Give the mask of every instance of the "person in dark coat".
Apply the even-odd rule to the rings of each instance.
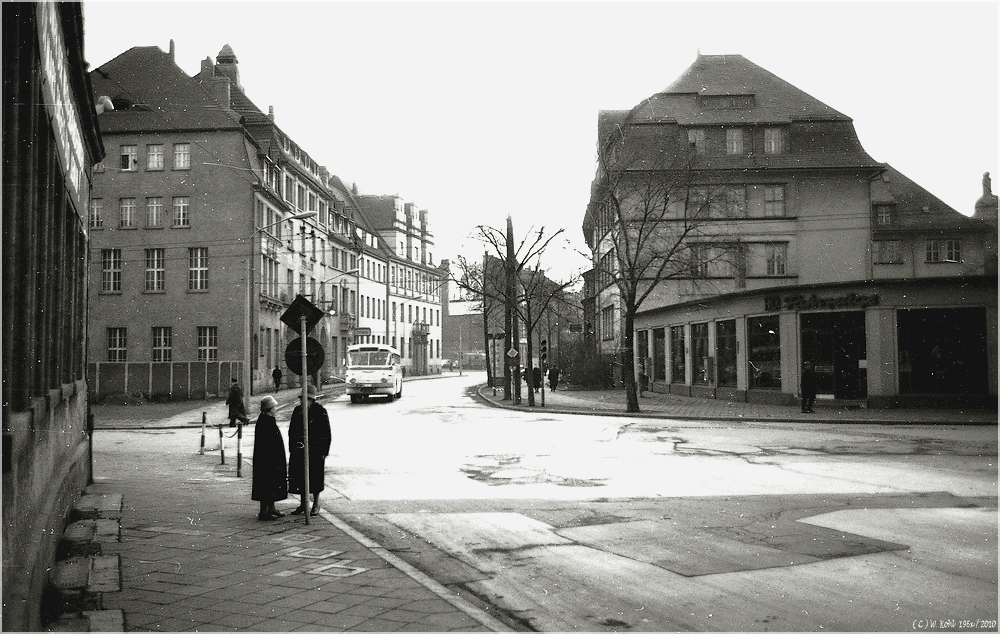
[[[540,367],[536,366],[532,368],[532,386],[535,392],[538,392],[542,384],[542,371]]]
[[[250,422],[247,415],[244,401],[242,388],[239,386],[237,378],[233,378],[232,382],[226,402],[229,408],[229,415],[230,427],[235,427],[237,419],[245,424]]]
[[[558,367],[553,366],[549,370],[548,375],[550,387],[552,391],[556,391],[558,384],[559,379],[560,371]]]
[[[274,384],[275,388],[275,392],[279,392],[283,374],[280,367],[276,366],[272,372],[272,377]]]
[[[275,501],[287,499],[287,476],[285,447],[283,439],[275,418],[276,399],[267,395],[261,402],[261,412],[256,422],[253,453],[252,482],[251,499],[260,502],[259,520],[272,520],[284,515],[275,508]]]
[[[311,515],[318,515],[319,507],[319,493],[324,490],[324,481],[325,459],[329,452],[332,438],[329,416],[325,408],[316,401],[316,387],[307,385],[309,436],[309,490],[313,497]],[[297,405],[292,413],[288,435],[289,441],[289,492],[304,494],[304,434],[302,410],[301,405]],[[300,506],[291,513],[300,514],[306,511],[306,500],[303,494]]]
[[[805,361],[801,377],[801,413],[813,413],[813,406],[817,391],[813,366],[812,362]]]

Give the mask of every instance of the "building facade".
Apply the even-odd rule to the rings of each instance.
[[[886,164],[876,162],[863,149],[850,119],[738,55],[701,56],[669,87],[628,112],[602,113],[602,121],[640,131],[644,143],[662,152],[689,152],[695,159],[687,192],[691,201],[719,193],[678,253],[683,272],[659,283],[637,313],[633,331],[636,369],[643,368],[655,391],[760,402],[791,403],[799,395],[801,370],[807,360],[815,366],[820,401],[878,406],[969,404],[996,406],[997,370],[996,216],[960,214]],[[598,186],[583,226],[594,256],[593,316],[597,343],[610,353],[621,345],[621,298],[615,286],[602,281],[601,266],[608,261],[609,243]]]
[[[6,631],[44,631],[43,597],[70,512],[91,479],[86,362],[87,259],[90,242],[87,224],[87,205],[90,198],[91,169],[104,155],[85,63],[82,9],[78,3],[3,3],[3,10],[3,417],[3,626]]]
[[[285,362],[285,350],[299,336],[280,319],[298,294],[322,308],[324,316],[308,335],[324,347],[324,364],[315,380],[322,381],[343,372],[348,344],[388,337],[392,254],[364,216],[356,191],[347,187],[276,124],[273,107],[266,114],[247,98],[241,83],[237,55],[227,44],[213,60],[207,57],[194,77],[186,75],[175,63],[172,42],[169,53],[155,47],[135,47],[91,72],[94,98],[107,98],[115,107],[99,116],[110,157],[95,174],[90,224],[93,235],[89,386],[95,399],[122,393],[167,399],[199,398],[224,394],[234,377],[249,387],[249,394],[272,389],[271,371],[280,367],[288,385],[298,381]],[[417,367],[427,372],[434,365],[425,361]]]

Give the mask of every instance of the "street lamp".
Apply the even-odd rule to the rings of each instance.
[[[244,385],[248,396],[253,394],[251,371],[251,323],[252,309],[253,263],[255,258],[253,237],[258,233],[289,220],[301,220],[317,216],[317,212],[311,211],[292,215],[283,219],[255,229],[246,239],[249,244],[249,256],[247,262],[247,272],[245,316],[244,353]]]

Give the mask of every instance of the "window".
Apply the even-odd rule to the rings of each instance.
[[[182,170],[190,169],[191,164],[190,143],[179,143],[173,145],[173,153],[174,157],[173,162],[173,169],[178,170]]]
[[[152,228],[161,227],[163,222],[163,212],[164,206],[162,197],[148,197],[146,200],[146,226]]]
[[[877,205],[875,208],[875,219],[877,227],[884,227],[891,226],[893,223],[894,217],[892,205]]]
[[[712,382],[709,347],[709,338],[708,323],[699,323],[691,325],[691,334],[693,369],[694,370],[693,381],[694,384],[706,385]]]
[[[764,129],[764,146],[765,154],[785,154],[788,150],[787,146],[788,144],[787,129],[776,127],[770,127]]]
[[[615,337],[615,329],[614,306],[609,306],[602,309],[601,316],[601,335],[603,340],[613,340]]]
[[[769,276],[782,276],[786,274],[787,244],[776,244],[770,243],[765,245],[766,273]]]
[[[91,228],[103,228],[103,199],[97,198],[91,200],[89,214],[90,220],[89,224]]]
[[[151,144],[147,146],[147,170],[155,171],[164,170],[164,146],[161,144]]]
[[[165,290],[165,249],[161,248],[150,248],[145,250],[145,291],[150,292],[160,292]]]
[[[776,314],[747,319],[748,337],[747,353],[749,388],[781,389],[781,359],[779,319]]]
[[[120,209],[119,228],[135,228],[136,224],[136,198],[120,198]]]
[[[781,217],[785,215],[785,187],[781,185],[775,185],[764,187],[764,198],[765,202],[764,215],[767,217]]]
[[[709,198],[708,188],[704,186],[694,186],[689,188],[688,193],[688,201],[687,206],[688,212],[688,216],[693,217],[701,216],[707,209]]]
[[[877,264],[881,264],[902,263],[901,248],[901,242],[898,240],[873,241],[874,261]]]
[[[670,329],[671,347],[670,351],[671,365],[671,383],[686,383],[686,362],[685,335],[683,326],[672,326]]]
[[[121,171],[137,171],[137,145],[122,145],[120,148],[120,164],[119,166]]]
[[[190,227],[190,222],[189,210],[190,200],[188,196],[177,196],[172,198],[173,222],[173,227]]]
[[[728,155],[740,155],[744,154],[744,130],[741,128],[728,128],[726,131],[726,150]]]
[[[117,293],[122,291],[122,254],[121,249],[102,249],[102,292],[111,293]]]
[[[171,327],[158,327],[154,326],[152,329],[152,361],[156,363],[168,362],[172,361],[172,331]]]
[[[746,187],[735,187],[726,190],[723,197],[724,213],[725,217],[741,217],[745,216],[746,204]]]
[[[666,332],[664,328],[655,328],[653,331],[653,370],[652,374],[649,378],[650,381],[661,381],[665,379],[666,375]]]
[[[189,291],[203,291],[208,290],[208,247],[196,247],[194,248],[189,248]]]
[[[736,324],[735,320],[728,320],[716,322],[716,349],[718,385],[722,387],[737,387],[737,351]]]
[[[125,363],[127,360],[127,329],[123,327],[109,327],[107,330],[107,361],[113,363]]]
[[[705,129],[688,129],[688,142],[695,150],[697,154],[705,154],[706,149],[705,140]]]
[[[197,356],[197,361],[214,361],[218,360],[218,335],[216,326],[197,326],[197,339],[198,343]]]
[[[926,262],[932,263],[937,262],[945,262],[954,263],[961,262],[961,242],[958,240],[928,240],[926,246]]]
[[[690,275],[693,277],[707,277],[709,274],[709,253],[710,249],[709,245],[701,243],[689,244],[690,263]]]

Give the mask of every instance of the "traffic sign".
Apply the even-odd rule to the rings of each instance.
[[[287,310],[279,318],[295,332],[301,335],[308,334],[324,315],[323,311],[317,307],[302,295],[297,295]],[[306,323],[306,333],[301,332],[301,317],[305,317]]]
[[[325,360],[325,353],[320,342],[312,338],[307,338],[306,343],[306,375],[311,375],[318,371],[323,365]],[[302,375],[302,338],[300,337],[290,342],[285,351],[285,361],[291,371],[297,375]]]

